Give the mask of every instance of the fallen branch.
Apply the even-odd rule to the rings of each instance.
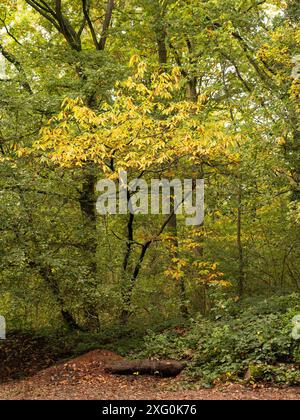
[[[146,375],[155,375],[163,377],[174,377],[178,375],[184,368],[183,364],[177,361],[171,360],[154,360],[144,359],[146,360],[141,360],[125,361],[115,362],[110,365],[106,366],[106,371],[112,374],[123,375],[131,375],[135,374]]]

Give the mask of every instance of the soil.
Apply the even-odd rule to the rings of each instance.
[[[300,388],[281,388],[262,386],[256,388],[235,384],[219,386],[213,389],[202,389],[185,390],[182,385],[183,373],[175,378],[164,378],[137,375],[127,376],[118,376],[107,373],[105,367],[112,362],[122,360],[120,356],[108,350],[96,350],[74,359],[46,368],[26,379],[11,380],[0,385],[0,400],[136,400],[298,400],[300,396]]]

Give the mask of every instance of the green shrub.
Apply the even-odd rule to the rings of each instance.
[[[213,384],[217,379],[231,380],[244,379],[249,369],[263,370],[263,374],[250,376],[253,381],[259,380],[283,383],[299,383],[299,371],[296,364],[300,359],[300,352],[299,341],[294,340],[291,335],[293,325],[292,320],[294,316],[300,313],[299,302],[299,296],[294,295],[286,297],[272,298],[269,303],[265,300],[259,302],[255,308],[251,305],[241,309],[239,315],[222,317],[218,320],[205,319],[201,317],[192,321],[188,329],[184,334],[173,331],[167,331],[161,334],[149,333],[145,340],[142,356],[168,357],[188,360],[188,376],[205,384]]]

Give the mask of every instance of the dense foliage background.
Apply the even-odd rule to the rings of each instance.
[[[280,378],[293,383],[299,379],[292,369],[299,360],[299,343],[291,338],[292,318],[299,313],[300,265],[300,147],[299,104],[300,84],[293,60],[300,50],[300,3],[296,0],[128,0],[2,0],[0,9],[0,311],[6,318],[9,331],[31,331],[52,336],[69,334],[72,349],[84,351],[110,338],[129,336],[134,347],[134,337],[148,334],[140,352],[153,356],[166,355],[189,360],[192,375],[209,383],[223,375],[236,379],[248,372],[249,377]],[[96,213],[96,182],[107,175],[114,180],[119,169],[127,169],[131,177],[204,178],[206,185],[205,223],[197,229],[188,228],[181,216],[101,216]],[[179,333],[171,328],[183,325]]]

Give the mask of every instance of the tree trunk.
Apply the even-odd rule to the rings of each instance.
[[[237,237],[238,259],[239,268],[238,277],[238,289],[239,297],[243,297],[244,291],[245,272],[244,271],[244,257],[242,239],[242,189],[241,182],[238,187],[238,196],[237,223]]]
[[[88,254],[91,255],[92,262],[90,268],[92,275],[96,276],[97,272],[96,256],[97,248],[97,225],[96,202],[95,189],[96,181],[96,177],[93,172],[93,168],[85,168],[83,175],[82,191],[79,200],[81,212],[83,217],[85,221],[86,227],[91,231],[91,235],[88,235],[89,239],[88,245],[86,246]]]

